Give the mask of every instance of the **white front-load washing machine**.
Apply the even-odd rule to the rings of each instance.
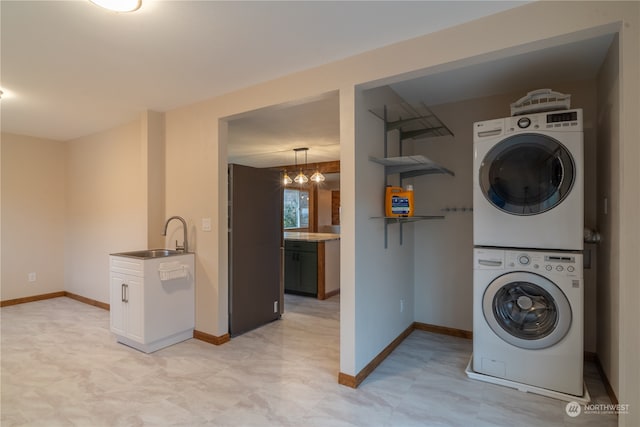
[[[473,371],[478,373],[540,388],[577,396],[583,396],[583,272],[582,253],[482,248],[475,248],[474,256]]]
[[[503,118],[474,123],[474,246],[513,247],[539,249],[583,250],[583,162],[583,140],[582,109],[575,109]]]

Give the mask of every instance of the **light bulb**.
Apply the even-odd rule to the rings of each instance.
[[[317,183],[325,181],[325,178],[323,174],[322,174],[318,171],[317,171],[310,177],[311,181],[313,181]]]
[[[285,172],[283,178],[283,184],[285,185],[292,184],[293,182],[293,181],[288,175],[286,171]]]
[[[302,171],[295,177],[294,181],[299,184],[303,184],[308,182],[309,180],[307,176],[302,173]]]

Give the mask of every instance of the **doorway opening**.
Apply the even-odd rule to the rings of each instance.
[[[248,306],[257,305],[286,319],[287,307],[285,293],[289,294],[291,283],[298,282],[307,286],[306,291],[290,293],[320,299],[330,298],[339,292],[339,179],[340,149],[339,102],[338,91],[316,97],[253,111],[227,119],[227,146],[229,170],[236,173],[240,170],[250,171],[255,175],[238,188],[239,179],[230,174],[229,200],[229,331],[232,336],[257,328],[276,319],[268,316],[240,328],[250,314],[243,314]],[[308,177],[316,170],[325,176],[325,181],[287,184],[282,181],[287,170],[293,176],[303,170]],[[297,262],[303,258],[298,254],[291,256],[291,242],[303,241],[314,251],[304,259],[314,259],[312,263]],[[265,282],[278,284],[278,297],[274,299],[273,292],[256,302],[257,289],[263,287]],[[263,271],[257,271],[257,259],[270,259]],[[255,236],[272,235],[274,230],[277,236],[269,241],[256,241]],[[264,222],[275,209],[278,213],[278,221]],[[296,299],[295,310],[305,309],[306,305]],[[295,155],[305,147],[304,163]],[[324,242],[328,234],[336,241]],[[242,248],[257,248],[256,254]],[[249,301],[243,301],[242,295],[250,295]],[[268,234],[263,232],[265,227],[270,229]],[[278,264],[278,270],[274,271],[274,263]],[[238,213],[239,204],[243,206]],[[253,279],[249,274],[253,270]]]

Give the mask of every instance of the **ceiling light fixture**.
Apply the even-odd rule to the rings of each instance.
[[[138,10],[141,6],[142,0],[89,0],[93,3],[99,6],[112,11],[117,12],[132,12]]]
[[[5,100],[16,97],[15,96],[15,93],[3,87],[0,87],[0,100]]]
[[[320,183],[326,180],[324,176],[317,167],[315,173],[312,174],[311,178],[308,178],[304,173],[302,167],[298,168],[298,152],[304,152],[305,154],[304,170],[307,170],[307,153],[310,148],[304,147],[300,148],[294,148],[295,158],[295,170],[298,170],[299,172],[292,181],[286,170],[284,170],[283,181],[284,185],[292,184],[294,182],[301,185],[306,183],[310,180],[316,183]]]

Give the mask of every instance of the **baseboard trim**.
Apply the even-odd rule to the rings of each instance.
[[[414,325],[412,324],[403,331],[403,332],[381,351],[377,356],[358,373],[355,377],[341,372],[339,373],[338,380],[339,384],[353,388],[357,388],[393,351],[401,344],[404,339],[409,336],[414,329]]]
[[[10,306],[15,305],[38,301],[62,297],[68,297],[83,303],[110,311],[110,305],[93,299],[88,298],[66,291],[60,291],[56,292],[31,296],[8,300],[0,301],[0,307]]]
[[[331,291],[324,294],[324,298],[322,299],[328,299],[336,295],[340,294],[340,289],[336,289],[336,290]]]
[[[338,379],[338,383],[345,386],[353,388],[357,388],[375,369],[385,359],[415,330],[419,330],[462,338],[468,339],[472,339],[472,332],[458,329],[434,325],[418,322],[414,322],[406,329],[384,349],[368,364],[355,376],[339,372]]]
[[[221,345],[225,343],[230,341],[230,336],[228,333],[221,336],[217,336],[199,331],[194,329],[193,338],[212,344],[217,345]]]
[[[65,291],[56,292],[50,293],[25,297],[2,301],[0,301],[0,307],[10,306],[15,305],[32,302],[49,299],[61,297],[65,296]]]
[[[414,329],[446,335],[462,338],[468,339],[472,339],[473,335],[472,331],[468,331],[459,329],[435,325],[418,322],[414,322],[413,326]]]
[[[80,302],[100,308],[101,308],[108,311],[110,310],[110,305],[96,300],[85,297],[69,292],[64,291],[64,293],[66,297],[76,300]]]

